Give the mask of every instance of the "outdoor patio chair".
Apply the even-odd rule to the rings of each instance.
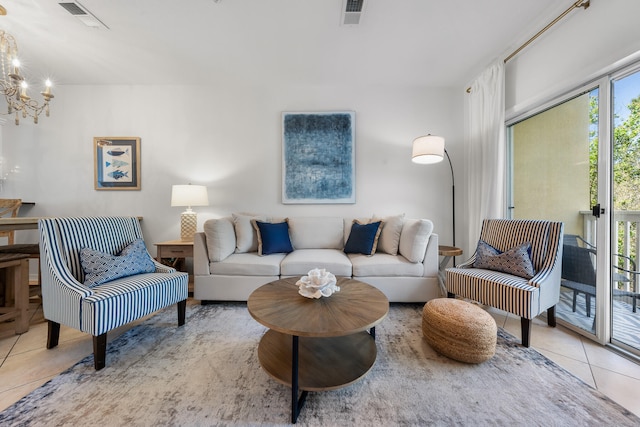
[[[587,318],[591,316],[591,298],[596,296],[596,269],[594,263],[596,252],[595,246],[591,245],[579,236],[567,234],[563,250],[562,277],[561,286],[573,290],[572,311],[576,312],[577,295],[582,292],[585,296]],[[630,270],[614,265],[615,271],[613,277],[613,282],[632,282],[632,291],[613,289],[613,296],[620,297],[630,297],[632,301],[632,311],[637,313],[637,300],[640,296],[637,292],[638,276],[640,272],[636,271],[635,262],[626,256],[616,254],[616,256],[628,259],[633,270]],[[628,278],[624,273],[628,273],[632,278]]]

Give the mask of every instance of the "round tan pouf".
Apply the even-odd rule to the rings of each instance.
[[[427,302],[424,307],[422,326],[423,334],[428,344],[439,353],[456,360],[468,363],[481,363],[491,358],[495,353],[497,334],[497,327],[495,321],[491,315],[481,308],[477,306],[458,299],[438,298]]]

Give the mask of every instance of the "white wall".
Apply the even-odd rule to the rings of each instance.
[[[427,132],[447,137],[447,148],[457,167],[462,165],[462,97],[458,90],[442,88],[370,87],[281,87],[259,88],[220,85],[208,87],[184,86],[69,86],[57,88],[49,118],[41,117],[37,126],[24,119],[18,127],[10,117],[3,127],[3,160],[5,180],[0,191],[0,197],[18,197],[37,204],[24,213],[29,216],[114,215],[140,215],[144,217],[143,228],[150,251],[155,254],[154,242],[179,238],[179,208],[170,207],[171,184],[205,184],[209,189],[210,206],[197,208],[200,230],[205,219],[243,211],[289,216],[298,215],[381,215],[405,212],[407,216],[432,219],[443,243],[449,241],[451,233],[451,189],[448,163],[422,167],[410,161],[412,139]],[[324,111],[329,110],[352,110],[356,112],[356,205],[282,205],[281,200],[281,112],[286,111]],[[141,136],[142,189],[138,191],[94,191],[93,140],[95,136]],[[35,240],[31,232],[19,232],[21,240]]]
[[[507,63],[506,70],[506,104],[507,118],[516,116],[532,106],[541,103],[590,81],[604,71],[610,71],[625,63],[625,58],[631,56],[640,59],[640,28],[638,24],[640,13],[640,0],[592,0],[589,9],[578,9],[573,11],[536,41]]]

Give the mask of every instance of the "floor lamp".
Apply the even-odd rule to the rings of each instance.
[[[455,246],[455,182],[454,173],[450,157],[444,147],[445,143],[445,139],[441,137],[428,134],[428,135],[418,137],[413,141],[412,160],[414,163],[423,164],[431,164],[441,162],[446,155],[450,167],[452,180],[452,218],[453,234],[452,238],[454,248]],[[454,266],[455,264],[455,256],[454,258]]]

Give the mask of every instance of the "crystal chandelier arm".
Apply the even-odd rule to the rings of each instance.
[[[45,84],[45,89],[41,94],[43,98],[42,104],[30,97],[27,93],[27,86],[24,77],[20,75],[20,65],[18,59],[18,51],[17,44],[13,36],[0,29],[0,61],[2,70],[2,74],[0,82],[0,93],[5,97],[7,104],[7,114],[11,114],[15,112],[15,124],[19,125],[20,112],[24,119],[28,116],[34,118],[34,123],[38,124],[38,116],[44,111],[46,116],[49,117],[49,105],[50,101],[54,96],[51,91],[51,83],[48,79]]]

